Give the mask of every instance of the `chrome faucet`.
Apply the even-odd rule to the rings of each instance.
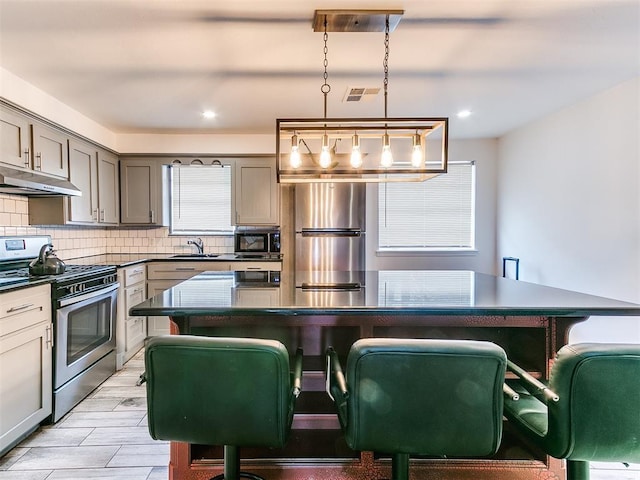
[[[191,239],[187,241],[188,246],[189,245],[194,245],[197,249],[197,253],[201,255],[204,254],[204,247],[203,242],[201,238],[196,238],[198,239]]]

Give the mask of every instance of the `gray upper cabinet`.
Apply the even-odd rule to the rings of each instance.
[[[276,171],[275,158],[247,158],[245,159],[236,159],[234,167],[234,177],[233,181],[234,189],[232,201],[232,217],[235,225],[279,225],[279,188],[276,177]]]
[[[26,117],[4,107],[0,107],[0,163],[2,163],[25,169],[30,169],[30,122]]]
[[[168,210],[169,206],[163,194],[163,186],[166,180],[166,169],[162,164],[162,160],[151,158],[121,158],[120,165],[120,173],[121,195],[120,199],[121,211],[120,220],[122,224],[147,225],[163,226],[168,225]]]
[[[68,151],[67,144],[69,137],[62,132],[38,123],[33,123],[31,127],[32,137],[32,169],[40,172],[64,178],[69,178],[69,170]]]
[[[119,224],[120,205],[120,191],[119,184],[120,180],[119,173],[119,158],[114,154],[105,150],[99,149],[97,153],[98,177],[98,222],[105,224]]]
[[[69,139],[69,162],[70,174],[69,181],[82,191],[82,196],[31,198],[29,202],[29,224],[36,225],[80,224],[87,225],[117,225],[119,212],[119,180],[118,157],[111,153],[87,142]]]
[[[67,141],[69,137],[63,132],[34,121],[18,112],[6,107],[0,107],[0,150],[2,154],[0,162],[23,169],[36,171],[68,179],[69,174],[68,151]]]
[[[69,222],[97,223],[99,218],[98,197],[98,186],[97,153],[96,148],[86,143],[72,140],[69,143],[70,179],[71,183],[82,191],[82,196],[76,196],[68,199],[69,217]]]

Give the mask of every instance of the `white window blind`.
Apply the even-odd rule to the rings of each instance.
[[[231,222],[231,166],[171,166],[171,234],[230,234],[234,231]]]
[[[380,250],[465,249],[474,248],[475,184],[475,166],[473,162],[449,162],[447,173],[423,182],[393,182],[380,184],[378,198],[378,221],[379,241],[378,246]]]

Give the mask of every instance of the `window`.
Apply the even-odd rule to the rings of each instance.
[[[231,165],[224,166],[172,166],[170,170],[171,192],[171,234],[188,235],[200,234],[219,235],[231,235],[234,228],[231,224]]]
[[[378,248],[382,251],[470,250],[474,248],[475,180],[475,162],[449,162],[447,173],[423,182],[393,182],[380,184],[378,191]]]

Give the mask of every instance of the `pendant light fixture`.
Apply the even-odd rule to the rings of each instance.
[[[276,119],[277,136],[276,141],[277,171],[278,181],[282,183],[317,182],[367,182],[422,181],[446,172],[448,157],[448,117],[428,117],[420,118],[388,116],[389,56],[389,42],[390,34],[398,24],[405,11],[399,10],[317,10],[313,22],[314,31],[321,31],[323,35],[324,70],[323,74],[324,82],[321,87],[324,104],[324,118],[288,119]],[[384,104],[384,116],[380,118],[327,118],[328,93],[332,90],[328,80],[328,33],[330,32],[384,32],[384,78],[383,82]],[[345,152],[338,151],[338,147],[346,147],[351,149]],[[300,142],[308,152],[299,152]],[[425,161],[428,150],[429,160]]]

